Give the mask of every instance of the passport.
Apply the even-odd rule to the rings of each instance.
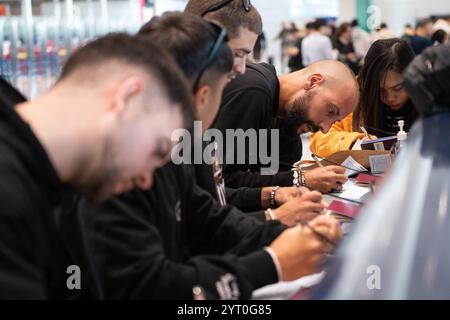
[[[361,149],[364,150],[372,150],[383,151],[387,151],[391,150],[392,146],[397,142],[397,136],[388,136],[390,137],[386,137],[377,139],[365,140],[361,142]]]
[[[360,207],[356,205],[342,202],[337,200],[333,200],[328,206],[328,211],[329,209],[332,213],[336,214],[353,219],[357,218],[358,215],[360,210]]]

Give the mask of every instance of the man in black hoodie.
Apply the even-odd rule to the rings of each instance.
[[[166,52],[143,40],[124,34],[116,34],[100,38],[81,48],[69,59],[57,84],[48,92],[31,102],[23,102],[15,105],[2,102],[0,113],[0,208],[0,298],[13,299],[27,299],[62,298],[56,294],[60,288],[66,286],[66,270],[71,272],[74,266],[65,264],[52,210],[61,202],[64,193],[74,191],[99,201],[133,187],[149,188],[152,182],[152,172],[164,163],[170,148],[171,131],[183,125],[184,114],[191,115],[190,98],[184,77]]]
[[[134,190],[101,206],[93,206],[84,201],[80,202],[78,208],[87,220],[93,254],[103,292],[106,298],[169,299],[191,299],[203,294],[208,298],[249,298],[254,289],[281,280],[293,279],[313,272],[330,248],[312,233],[309,227],[297,227],[290,229],[274,221],[266,224],[248,216],[231,206],[220,206],[211,195],[198,185],[196,179],[196,169],[193,165],[169,163],[155,173],[154,187],[149,191]],[[193,88],[197,114],[203,121],[204,128],[208,127],[218,109],[223,88],[227,84],[232,65],[231,53],[226,43],[223,29],[211,25],[198,17],[176,13],[168,13],[145,24],[139,33],[151,41],[168,47],[190,80]],[[339,238],[340,233],[335,221],[322,217],[311,222],[311,227],[315,227],[332,239]],[[212,180],[212,171],[208,179]]]

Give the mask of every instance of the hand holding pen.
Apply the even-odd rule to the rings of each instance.
[[[361,140],[368,140],[377,139],[377,136],[371,135],[370,135],[364,126],[361,126],[360,128],[365,135],[365,137]]]
[[[298,220],[305,221],[309,221],[324,213],[327,206],[322,200],[322,196],[320,192],[315,191],[311,191],[299,190],[299,193],[297,197],[292,198],[281,206],[276,209],[272,210],[272,213],[276,218],[278,220],[284,224],[290,226],[296,225]]]
[[[333,218],[321,216],[306,224],[301,223],[291,228],[286,229],[280,236],[271,243],[270,247],[276,256],[280,265],[282,281],[290,281],[317,272],[323,262],[327,259],[328,255],[335,247],[342,237],[342,233],[340,229],[338,221]]]
[[[338,192],[342,191],[343,185],[341,182],[337,181],[336,183],[336,187],[330,192]],[[319,161],[318,157],[314,154],[312,154],[312,156],[318,167],[323,168],[324,168],[324,165]]]

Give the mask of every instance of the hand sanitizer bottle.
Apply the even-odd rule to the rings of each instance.
[[[404,120],[399,120],[398,122],[399,130],[397,134],[397,140],[395,153],[398,154],[403,147],[407,138],[407,133],[403,130],[404,128]]]

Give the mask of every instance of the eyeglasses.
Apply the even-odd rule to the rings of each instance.
[[[221,2],[209,8],[200,15],[203,17],[209,13],[220,10],[221,9],[233,1],[234,0],[226,0]],[[246,12],[249,12],[252,6],[251,1],[249,0],[241,0],[242,2],[243,7]]]
[[[193,86],[194,94],[197,89],[201,79],[206,70],[210,67],[217,57],[217,55],[221,46],[228,41],[228,35],[227,30],[217,23],[212,21],[207,21],[214,29],[218,35],[210,51],[208,56],[198,74]]]

